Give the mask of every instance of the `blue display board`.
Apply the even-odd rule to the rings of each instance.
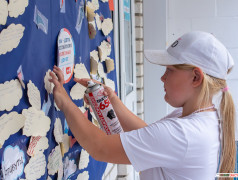
[[[25,27],[24,34],[17,48],[14,48],[12,51],[0,56],[0,84],[17,78],[17,70],[21,65],[24,78],[24,82],[26,86],[30,79],[40,91],[42,108],[51,120],[50,130],[46,134],[49,141],[49,148],[44,151],[46,158],[46,166],[48,162],[48,157],[53,148],[57,145],[53,133],[53,129],[56,118],[60,118],[65,133],[73,137],[72,133],[67,127],[63,113],[55,110],[53,95],[47,93],[44,87],[44,77],[48,69],[53,69],[53,66],[57,64],[57,38],[61,29],[65,28],[69,30],[74,41],[75,47],[75,63],[84,63],[89,73],[90,71],[90,52],[97,49],[101,42],[108,38],[103,35],[102,31],[98,31],[94,39],[89,39],[88,30],[88,22],[85,16],[85,1],[76,0],[29,0],[29,4],[26,8],[24,13],[17,18],[8,17],[6,25],[0,25],[0,32],[11,24],[21,24]],[[77,179],[78,174],[88,170],[89,174],[89,179],[94,180],[100,180],[106,168],[106,163],[96,161],[90,155],[90,160],[86,169],[78,170],[78,164],[82,147],[76,142],[63,157],[63,162],[66,157],[75,162],[77,169],[74,173],[70,175],[68,179]],[[24,136],[22,130],[10,136],[5,142],[0,151],[0,179],[3,178],[2,164],[4,160],[3,155],[7,148],[18,148],[18,151],[24,154],[24,158],[19,161],[25,167],[29,161],[30,157],[26,152],[29,145],[30,137]],[[8,114],[13,111],[21,113],[23,109],[27,109],[31,106],[28,99],[27,88],[23,90],[23,95],[18,105],[13,108],[10,112],[6,111],[0,111],[0,117],[4,114]],[[111,13],[109,9],[108,3],[104,3],[99,0],[99,8],[96,12],[103,15],[106,18],[111,18]],[[64,86],[68,93],[75,84],[73,78]],[[107,36],[110,36],[112,49],[110,56],[114,60],[113,31]],[[48,21],[47,27],[41,16],[33,18],[36,10],[40,12]],[[115,70],[106,75],[111,79],[116,83],[116,72]],[[45,174],[39,179],[47,179],[48,175],[47,167],[45,167]],[[74,101],[78,107],[83,106],[83,100]],[[25,172],[20,172],[17,179],[25,178]],[[53,179],[57,179],[57,173],[49,176]],[[77,24],[80,17],[82,20],[82,24]],[[91,121],[90,112],[88,116]],[[33,21],[37,21],[38,25]]]

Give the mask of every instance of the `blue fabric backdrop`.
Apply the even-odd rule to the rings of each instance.
[[[53,66],[57,64],[57,38],[59,31],[63,28],[67,28],[70,32],[73,38],[75,45],[75,63],[79,63],[81,58],[81,62],[85,64],[86,68],[90,73],[90,51],[96,50],[103,40],[107,39],[102,32],[97,30],[96,38],[90,41],[88,34],[88,25],[87,18],[84,16],[80,34],[75,29],[80,2],[80,0],[71,0],[65,1],[65,13],[60,13],[60,0],[29,0],[29,4],[24,13],[17,18],[8,17],[6,25],[0,25],[0,31],[7,28],[11,23],[18,24],[22,24],[25,28],[24,34],[20,42],[18,47],[9,52],[4,55],[0,55],[0,84],[17,78],[17,70],[21,64],[24,77],[24,82],[26,86],[30,79],[40,90],[41,98],[41,103],[46,102],[50,99],[51,105],[48,114],[51,120],[50,130],[48,131],[47,136],[49,143],[49,148],[44,151],[46,157],[46,161],[48,164],[48,156],[51,151],[57,144],[55,141],[53,134],[53,128],[56,116],[60,118],[65,132],[72,136],[72,133],[66,128],[64,113],[55,111],[54,104],[53,95],[48,95],[44,87],[44,77],[48,69],[53,69]],[[8,140],[6,140],[3,146],[0,150],[0,166],[2,170],[3,154],[4,150],[8,145],[15,146],[19,146],[26,156],[24,167],[27,164],[30,158],[26,152],[29,144],[30,138],[23,135],[21,130],[15,134],[10,136]],[[68,179],[76,179],[78,174],[86,170],[89,171],[89,179],[94,180],[101,179],[106,167],[106,163],[96,161],[90,156],[89,166],[83,170],[78,170]],[[48,34],[45,34],[40,28],[39,30],[33,20],[34,18],[34,14],[35,6],[48,20]],[[63,160],[67,155],[70,159],[74,159],[77,166],[79,161],[80,154],[82,147],[76,142],[71,149],[65,154]],[[16,106],[10,111],[16,111],[20,114],[23,109],[28,109],[30,106],[27,95],[27,88],[23,90],[23,96],[18,106]],[[100,9],[95,12],[101,14],[106,18],[111,17],[111,13],[108,6],[108,3],[104,3],[99,0]],[[75,83],[72,78],[70,82],[64,85],[68,93]],[[114,60],[113,31],[109,35],[111,38],[112,49],[110,57]],[[116,82],[116,71],[114,70],[106,76]],[[82,100],[74,101],[78,106],[83,106]],[[46,166],[46,173],[39,179],[47,179],[48,174]],[[11,113],[6,111],[0,111],[0,116],[6,113]],[[57,174],[55,174],[51,179],[57,179]],[[20,178],[25,178],[24,172]],[[89,120],[91,118],[89,112]]]

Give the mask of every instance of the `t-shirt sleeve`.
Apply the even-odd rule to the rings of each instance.
[[[141,171],[152,168],[157,167],[165,167],[169,168],[178,167],[183,160],[186,153],[188,143],[185,134],[181,125],[175,121],[169,119],[165,119],[165,120],[154,123],[144,128],[123,133],[120,134],[121,141],[124,149],[131,163],[136,171]]]

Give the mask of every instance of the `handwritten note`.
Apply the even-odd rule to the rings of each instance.
[[[7,54],[5,53],[10,52],[19,45],[20,41],[23,36],[23,33],[25,29],[25,27],[20,24],[14,25],[16,24],[10,24],[7,29],[2,30],[1,34],[0,35],[0,55],[3,54]]]
[[[59,145],[55,147],[51,152],[48,157],[48,162],[47,169],[48,167],[48,172],[50,175],[54,175],[59,169],[62,163],[62,159],[60,146]]]
[[[46,165],[46,161],[45,156],[43,153],[38,153],[40,154],[37,154],[30,159],[28,164],[26,166],[24,170],[26,178],[27,179],[34,180],[38,179],[43,175],[45,174]]]
[[[6,0],[0,0],[0,25],[3,24],[1,25],[5,25],[7,20],[8,14],[8,5]]]
[[[33,84],[31,80],[30,80],[28,84],[27,85],[28,90],[27,92],[30,104],[34,107],[39,110],[41,109],[41,101],[40,92],[37,87]]]
[[[10,17],[14,17],[16,18],[20,15],[21,15],[25,12],[25,8],[28,6],[29,2],[28,1],[30,0],[9,0],[8,11],[9,11],[9,15]]]
[[[7,81],[3,84],[0,84],[0,100],[1,98],[0,105],[0,111],[7,110],[7,111],[11,111],[13,107],[18,105],[22,96],[22,90],[20,82],[16,79],[16,80]]]
[[[50,125],[51,121],[49,117],[45,116],[45,113],[42,111],[38,110],[33,107],[28,108],[30,109],[24,109],[22,113],[26,118],[25,123],[23,130],[23,135],[30,136],[46,136],[46,135],[50,128]]]
[[[17,132],[24,126],[25,118],[23,115],[19,114],[16,112],[12,112],[9,114],[3,114],[0,118],[0,145],[3,145],[5,141],[6,140],[8,139],[10,135],[15,134]]]
[[[80,170],[86,168],[88,166],[89,160],[89,155],[87,151],[83,149],[81,151],[79,163],[79,166],[78,166]]]
[[[47,149],[49,146],[48,142],[48,138],[47,137],[37,136],[36,137],[32,136],[30,140],[29,146],[27,152],[27,153],[29,156],[33,156],[39,153],[43,153],[45,149]]]

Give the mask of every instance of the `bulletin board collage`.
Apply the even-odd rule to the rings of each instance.
[[[101,180],[107,164],[93,159],[78,143],[69,128],[64,115],[58,108],[54,100],[53,91],[54,85],[49,82],[50,77],[49,72],[53,70],[54,65],[60,67],[64,74],[64,87],[71,98],[84,114],[95,126],[100,127],[96,117],[92,110],[83,100],[84,94],[86,88],[75,82],[72,78],[91,78],[100,81],[117,92],[115,59],[113,37],[112,0],[0,0],[0,170],[0,179],[8,180],[19,179],[34,180],[38,179],[45,180],[58,179]]]

